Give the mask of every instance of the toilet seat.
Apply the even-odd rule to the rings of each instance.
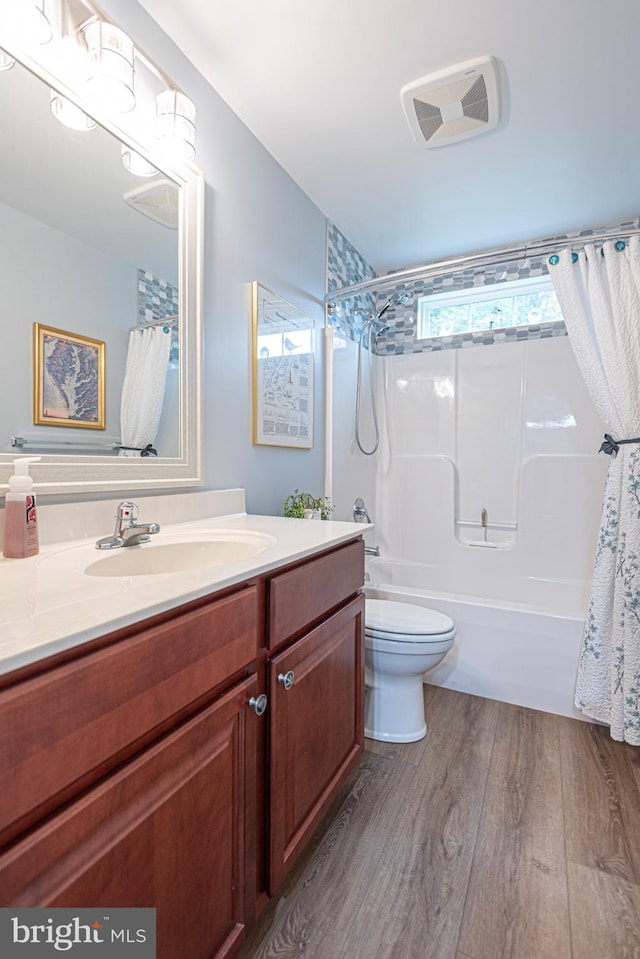
[[[431,609],[420,606],[386,600],[367,599],[365,607],[365,633],[367,637],[407,644],[443,641],[456,634],[453,621],[446,615]]]

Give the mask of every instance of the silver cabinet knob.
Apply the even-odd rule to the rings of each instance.
[[[277,678],[278,682],[282,683],[285,690],[289,690],[293,685],[295,680],[294,671],[289,671],[285,674],[279,674]]]
[[[263,693],[257,697],[251,697],[248,702],[248,705],[253,709],[257,716],[263,715],[267,709],[268,701],[267,695]]]

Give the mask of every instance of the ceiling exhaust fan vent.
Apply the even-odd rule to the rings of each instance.
[[[171,229],[177,229],[179,222],[179,200],[178,189],[174,183],[166,179],[162,179],[149,183],[143,184],[124,194],[123,198],[126,203],[144,215],[161,224]]]
[[[400,92],[406,117],[415,139],[421,146],[434,147],[444,145],[486,132],[496,126],[499,118],[499,106],[497,72],[495,58],[487,56],[454,66],[422,78],[404,86]]]

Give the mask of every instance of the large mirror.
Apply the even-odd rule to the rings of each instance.
[[[41,493],[180,487],[201,485],[200,368],[203,177],[194,167],[168,171],[159,160],[104,118],[89,132],[79,132],[62,125],[50,111],[52,88],[86,108],[86,104],[28,55],[14,49],[15,67],[0,72],[0,219],[3,236],[3,255],[0,259],[4,343],[0,355],[0,484],[7,484],[11,461],[21,453],[43,457],[31,470]],[[154,456],[122,456],[121,409],[130,329],[158,321],[171,346]],[[43,356],[38,354],[36,330],[40,329],[40,341],[91,355],[91,345],[98,340],[104,364],[97,386],[104,406],[102,418],[93,420],[89,414],[70,414],[68,424],[58,414],[49,421],[38,406],[38,386],[42,387]],[[154,177],[132,175],[121,162],[122,150],[129,148],[144,155],[159,169]],[[43,340],[42,327],[61,333]],[[134,400],[146,391],[128,388]]]

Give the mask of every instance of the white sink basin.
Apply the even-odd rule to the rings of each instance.
[[[254,556],[265,550],[276,541],[272,536],[254,531],[217,529],[205,530],[162,532],[155,534],[149,543],[103,551],[96,550],[91,546],[79,546],[50,557],[46,562],[56,562],[59,567],[72,568],[76,571],[92,577],[130,577],[163,574],[172,574],[234,563]]]

